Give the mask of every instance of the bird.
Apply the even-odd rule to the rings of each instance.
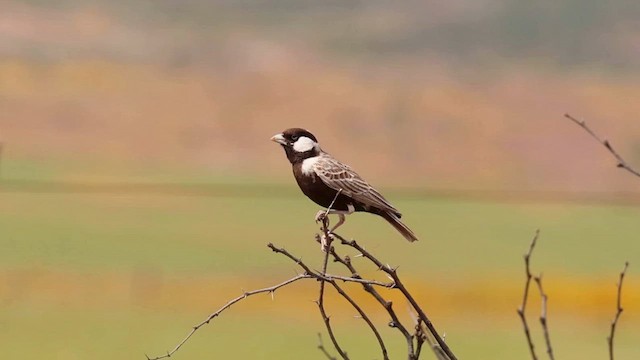
[[[316,137],[307,130],[300,128],[290,128],[271,137],[271,141],[281,145],[292,167],[294,177],[300,189],[306,196],[317,204],[327,209],[318,211],[315,218],[317,223],[328,214],[338,214],[339,220],[328,233],[332,233],[344,223],[347,215],[357,212],[366,212],[380,216],[392,225],[406,240],[413,242],[418,240],[414,232],[401,221],[401,213],[374,188],[349,166],[339,161],[321,148]]]

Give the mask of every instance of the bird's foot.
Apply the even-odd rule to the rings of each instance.
[[[327,219],[327,214],[326,210],[319,210],[316,214],[314,220],[315,218],[315,222],[317,223],[326,219]]]

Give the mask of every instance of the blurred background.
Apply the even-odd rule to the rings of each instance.
[[[524,284],[523,255],[537,227],[542,233],[532,263],[534,273],[542,272],[549,299],[549,321],[556,354],[565,359],[606,358],[606,338],[615,309],[615,283],[625,260],[631,261],[616,342],[619,358],[639,358],[637,335],[640,329],[640,216],[640,180],[616,168],[614,159],[581,129],[562,117],[565,112],[586,120],[593,129],[609,139],[630,164],[640,165],[640,3],[635,0],[597,1],[591,0],[317,1],[297,0],[1,1],[0,7],[0,347],[7,358],[96,359],[145,359],[173,347],[192,326],[242,291],[274,284],[295,275],[295,265],[264,247],[271,241],[320,268],[321,255],[314,239],[316,206],[299,193],[283,151],[268,139],[287,127],[306,127],[318,137],[324,149],[351,165],[396,204],[422,241],[410,245],[378,217],[353,214],[342,231],[396,266],[459,358],[524,359],[529,354],[516,312]],[[200,331],[175,358],[322,359],[315,334],[324,329],[315,305],[315,283],[293,285],[274,296],[249,298]],[[330,294],[328,310],[348,353],[356,359],[380,358],[373,337],[347,304]],[[391,358],[402,358],[405,344],[367,297],[355,295],[373,311],[389,342]],[[530,313],[540,356],[544,349],[537,322],[539,302],[533,291]],[[381,276],[358,258],[366,276]]]

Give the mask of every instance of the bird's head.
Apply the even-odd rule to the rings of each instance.
[[[295,163],[297,161],[301,161],[307,158],[317,156],[321,151],[320,147],[315,136],[305,129],[297,128],[291,128],[271,137],[271,140],[279,144],[283,147],[288,158],[291,163]]]

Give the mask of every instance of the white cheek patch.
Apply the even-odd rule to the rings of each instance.
[[[293,145],[293,149],[297,152],[304,152],[312,150],[317,144],[316,142],[309,138],[304,136],[301,136]]]
[[[314,167],[315,163],[319,160],[319,156],[308,158],[302,161],[301,170],[304,175],[308,175],[314,172]]]

